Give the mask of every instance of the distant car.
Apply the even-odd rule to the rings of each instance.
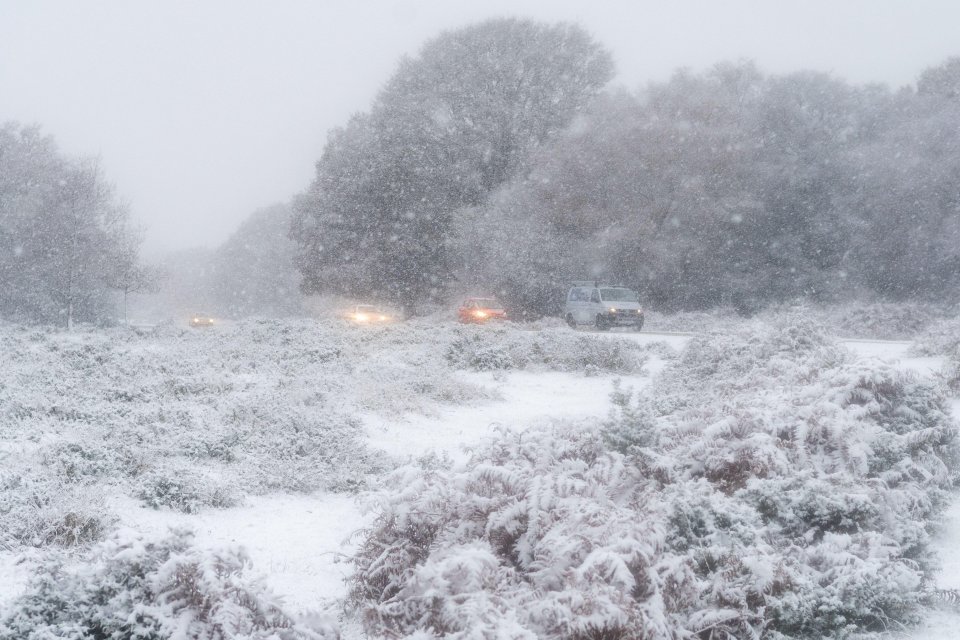
[[[189,326],[196,328],[206,327],[210,327],[214,325],[214,319],[208,315],[204,314],[196,314],[190,318]]]
[[[644,313],[637,294],[628,287],[585,282],[575,282],[568,293],[564,308],[564,318],[570,326],[575,328],[579,325],[592,325],[601,330],[613,327],[625,326],[640,330],[644,323]]]
[[[389,322],[392,320],[392,316],[375,305],[363,304],[355,305],[347,315],[347,319],[352,322],[358,324],[373,324]]]
[[[507,313],[502,304],[498,302],[495,298],[486,298],[472,297],[466,299],[461,305],[457,311],[458,319],[461,323],[476,323],[481,324],[493,320],[503,320],[507,318]]]

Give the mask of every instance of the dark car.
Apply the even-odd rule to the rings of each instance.
[[[458,310],[458,320],[462,323],[474,323],[481,324],[493,320],[502,320],[507,318],[507,313],[502,305],[494,298],[471,297],[466,299],[461,305]]]

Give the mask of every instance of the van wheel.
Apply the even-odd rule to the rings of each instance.
[[[608,325],[606,321],[602,315],[598,314],[595,321],[595,325],[597,329],[602,331],[608,329]]]
[[[572,314],[567,313],[565,320],[568,325],[572,328],[575,329],[577,325]]]

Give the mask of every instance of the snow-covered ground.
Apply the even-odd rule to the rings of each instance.
[[[458,372],[458,377],[466,382],[487,389],[494,400],[472,405],[446,405],[433,408],[428,415],[413,412],[390,415],[368,412],[363,417],[370,445],[395,455],[416,457],[432,451],[447,455],[454,459],[462,459],[469,447],[495,435],[499,426],[520,430],[557,419],[603,418],[610,412],[610,395],[617,380],[625,387],[638,389],[648,384],[664,365],[664,359],[651,354],[639,375],[594,374],[587,376],[583,372],[531,371],[526,370]],[[678,352],[690,337],[670,335],[623,333],[594,333],[589,336],[602,339],[627,340],[644,345],[663,343]]]
[[[509,372],[479,372],[462,374],[467,380],[493,390],[501,399],[474,406],[454,406],[438,408],[433,415],[411,414],[392,416],[368,414],[364,417],[370,445],[396,455],[417,457],[430,451],[446,454],[456,460],[466,456],[465,448],[495,436],[497,427],[520,429],[559,418],[604,417],[610,409],[609,396],[615,380],[620,379],[626,384],[638,387],[649,381],[649,376],[624,377],[607,375],[590,377],[566,373],[513,371]]]
[[[341,560],[353,550],[354,535],[368,523],[360,496],[319,491],[305,496],[280,493],[245,497],[240,506],[186,513],[165,508],[157,510],[119,491],[107,497],[105,506],[118,517],[117,525],[148,534],[159,534],[174,526],[193,529],[198,547],[242,546],[275,593],[280,596],[293,614],[332,608],[345,594],[349,565]],[[500,426],[520,430],[556,419],[604,418],[610,412],[610,395],[617,380],[625,387],[641,388],[663,367],[663,360],[651,355],[640,375],[545,371],[458,371],[452,374],[461,382],[488,390],[491,400],[457,404],[433,403],[403,412],[367,410],[360,413],[369,446],[389,457],[415,458],[432,452],[461,460],[467,455],[467,448],[494,436]],[[17,554],[0,552],[0,609],[22,591],[32,564]],[[129,358],[149,358],[163,355],[171,347],[145,340],[127,348]],[[680,348],[688,337],[623,334],[640,343],[666,342]],[[85,342],[82,337],[60,336],[64,341],[81,347]],[[249,376],[235,374],[232,381],[268,378],[270,374]],[[185,336],[188,341],[205,339],[192,333]],[[382,407],[383,402],[372,402],[373,407]]]
[[[122,524],[147,533],[155,533],[176,525],[195,529],[197,543],[213,548],[225,545],[242,545],[258,570],[266,574],[267,582],[294,613],[330,608],[345,595],[349,565],[340,561],[354,549],[352,536],[368,523],[360,498],[323,492],[307,496],[273,495],[248,498],[242,507],[189,514],[147,508],[130,498],[116,497],[111,505],[120,515]],[[362,416],[370,445],[392,455],[417,457],[433,452],[456,460],[464,458],[469,447],[494,436],[499,426],[519,430],[558,419],[605,418],[610,410],[610,394],[616,380],[625,387],[642,388],[665,363],[653,356],[640,376],[605,375],[585,376],[581,373],[511,371],[507,372],[465,372],[459,374],[469,381],[490,388],[501,399],[470,406],[439,406],[426,415],[414,413],[391,416],[370,412]],[[664,341],[680,349],[689,338],[651,334],[605,334],[615,339],[627,339],[645,343]]]
[[[211,548],[236,545],[244,548],[273,591],[281,596],[291,611],[300,612],[328,608],[345,593],[344,582],[349,566],[342,562],[343,555],[351,550],[351,537],[368,522],[353,496],[325,492],[306,496],[283,494],[249,497],[242,506],[219,510],[207,510],[195,515],[146,508],[130,498],[114,496],[111,504],[121,516],[123,525],[145,533],[161,533],[172,527],[188,527],[194,531],[197,544]]]
[[[355,534],[371,522],[362,507],[363,496],[320,491],[304,495],[273,493],[246,497],[239,506],[189,513],[145,507],[142,502],[120,492],[107,496],[106,505],[119,517],[119,525],[147,533],[159,533],[170,527],[187,527],[195,531],[197,545],[213,548],[231,544],[245,547],[257,571],[264,574],[269,585],[294,613],[333,609],[345,595],[350,564],[342,561],[355,549]],[[415,458],[432,452],[463,460],[466,449],[494,436],[498,427],[520,430],[558,419],[605,418],[611,410],[610,395],[615,382],[641,391],[663,367],[666,361],[651,353],[641,373],[624,374],[518,370],[455,372],[462,382],[489,390],[485,400],[458,404],[432,404],[429,411],[389,412],[368,410],[360,414],[368,445],[386,455]],[[909,342],[846,340],[843,344],[865,362],[876,359],[926,376],[939,369],[943,359],[908,357]],[[943,589],[960,589],[960,500],[948,509],[938,542],[944,566],[936,585]],[[21,591],[28,576],[31,556],[0,550],[0,609]],[[960,614],[945,610],[935,613],[921,629],[906,631],[904,638],[957,638]],[[611,332],[597,335],[604,340],[622,340],[646,344],[661,342],[677,353],[690,338],[674,334]],[[139,350],[141,354],[162,349],[158,345],[143,344]],[[960,403],[954,403],[954,415],[960,415]]]
[[[187,527],[195,530],[197,544],[214,548],[232,544],[244,547],[258,571],[265,573],[268,584],[294,614],[329,608],[345,595],[349,565],[341,561],[353,548],[353,537],[369,520],[362,508],[362,498],[336,493],[320,492],[306,496],[282,494],[248,497],[242,506],[228,509],[209,509],[193,515],[149,508],[126,496],[113,496],[110,506],[120,515],[121,524],[145,533],[160,533],[170,527]],[[464,375],[471,380],[499,391],[503,399],[468,407],[440,407],[430,416],[411,414],[389,418],[370,412],[364,418],[370,445],[395,455],[416,457],[432,452],[462,459],[466,448],[494,435],[497,425],[521,429],[554,418],[604,417],[609,410],[609,396],[614,378],[639,387],[648,382],[650,377],[590,376],[550,372],[534,373],[519,371],[499,374],[481,372]],[[28,574],[21,564],[11,583],[24,581]],[[13,595],[8,585],[7,596]]]

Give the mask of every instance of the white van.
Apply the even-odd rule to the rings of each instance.
[[[639,330],[643,327],[644,319],[643,309],[635,292],[627,287],[614,285],[604,285],[588,282],[575,282],[568,293],[563,313],[566,321],[570,326],[575,328],[579,325],[591,325],[601,330],[619,326],[627,326]]]

